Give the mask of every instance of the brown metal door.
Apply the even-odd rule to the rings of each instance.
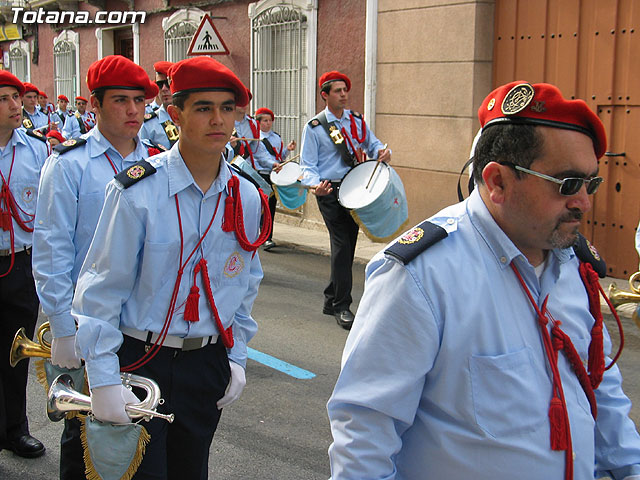
[[[557,85],[567,98],[582,98],[603,119],[609,140],[608,155],[600,159],[600,170],[606,181],[594,198],[594,207],[583,223],[583,232],[596,246],[607,263],[609,275],[625,279],[639,267],[634,238],[640,214],[640,1],[628,0],[496,0],[493,77],[495,86],[515,80],[525,80],[533,83],[548,82]]]

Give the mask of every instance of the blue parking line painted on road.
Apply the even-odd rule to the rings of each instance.
[[[311,372],[295,366],[277,358],[248,347],[248,358],[256,361],[298,379],[310,379],[315,377],[316,375]]]

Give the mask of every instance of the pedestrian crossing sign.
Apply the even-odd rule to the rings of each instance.
[[[187,55],[227,55],[230,53],[223,40],[213,23],[211,17],[207,14],[205,14],[202,19],[200,24],[193,37],[188,50]]]

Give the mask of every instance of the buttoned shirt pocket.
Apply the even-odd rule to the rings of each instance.
[[[474,412],[477,424],[484,431],[493,437],[516,435],[535,431],[548,419],[545,407],[541,402],[542,397],[540,380],[532,364],[532,356],[528,347],[515,352],[493,356],[483,356],[475,355],[470,357],[470,371]]]
[[[150,300],[156,297],[163,298],[168,300],[171,296],[172,290],[176,280],[179,267],[179,253],[180,245],[179,241],[157,243],[148,241],[144,243],[143,249],[140,253],[140,271],[138,285],[143,298],[147,298]]]

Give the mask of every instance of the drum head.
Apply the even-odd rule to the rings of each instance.
[[[378,162],[374,160],[370,160],[359,164],[348,172],[344,178],[340,186],[338,196],[339,203],[345,208],[356,209],[367,206],[374,202],[385,190],[389,182],[389,168],[386,164],[381,162],[376,169]],[[366,187],[369,182],[368,189]]]
[[[270,178],[272,183],[278,186],[287,186],[292,185],[297,182],[297,181],[302,174],[301,168],[299,164],[292,161],[293,162],[286,163],[279,172],[272,171],[270,174]]]

